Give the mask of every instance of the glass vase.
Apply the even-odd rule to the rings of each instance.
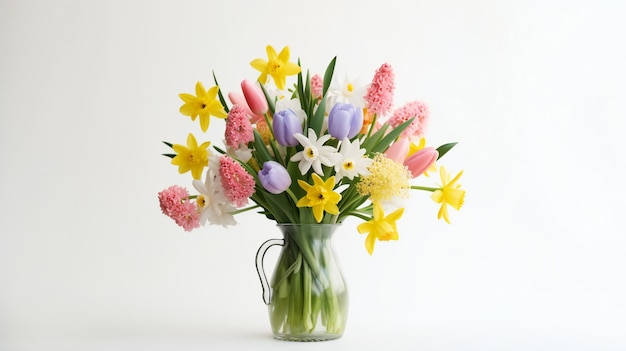
[[[274,337],[281,340],[298,341],[321,341],[337,339],[343,334],[347,319],[349,298],[347,288],[333,248],[332,235],[341,226],[337,224],[277,224],[284,239],[270,239],[259,248],[256,258],[257,271],[262,284],[264,301],[268,306],[270,321]],[[271,280],[268,282],[263,266],[263,258],[267,250],[274,245],[282,246]]]

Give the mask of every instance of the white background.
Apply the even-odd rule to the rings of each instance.
[[[309,1],[69,1],[1,0],[0,15],[0,350],[173,350],[361,348],[407,350],[626,350],[626,241],[624,234],[623,137],[625,133],[626,52],[624,42],[626,6],[620,1]],[[416,99],[426,100],[432,108],[429,143],[461,142],[441,163],[453,171],[466,170],[461,181],[468,194],[461,212],[451,211],[452,225],[436,219],[437,205],[424,193],[415,193],[400,226],[400,241],[379,244],[370,258],[352,219],[344,225],[335,243],[351,293],[351,315],[343,338],[329,343],[307,345],[273,341],[253,258],[260,243],[279,234],[272,224],[253,212],[237,217],[240,225],[231,229],[209,226],[188,234],[160,213],[156,193],[173,183],[192,188],[189,175],[180,175],[160,153],[169,152],[160,140],[183,143],[189,131],[199,134],[199,126],[180,114],[178,93],[192,92],[197,80],[210,87],[213,70],[226,93],[239,88],[239,81],[258,77],[248,62],[264,55],[268,43],[278,49],[286,45],[311,73],[321,73],[333,56],[338,56],[337,72],[369,80],[381,63],[389,62],[396,73],[395,107]],[[214,118],[206,139],[220,145],[223,122]]]

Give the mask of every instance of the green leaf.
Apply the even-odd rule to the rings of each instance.
[[[269,95],[264,86],[265,85],[259,83],[259,84],[264,95],[266,99],[268,104],[268,108],[271,115],[272,116],[274,115],[275,109],[275,104],[274,102]]]
[[[303,111],[307,111],[307,105],[304,93],[303,79],[302,70],[298,73],[297,78],[297,87],[296,85],[297,90],[296,92],[299,98],[300,103]],[[301,66],[300,59],[298,59],[298,66],[302,67]]]
[[[373,148],[375,147],[384,136],[384,135],[389,127],[389,125],[387,124],[383,124],[379,130],[368,137],[366,138],[361,146],[363,148],[369,153],[371,153]]]
[[[172,148],[173,146],[174,145],[170,143],[165,141],[161,141],[169,147]]]
[[[440,146],[435,150],[437,150],[439,154],[437,160],[439,159],[454,147],[458,142],[454,142],[452,143],[448,143]]]
[[[216,146],[213,146],[213,147],[218,153],[222,154],[226,154],[226,152],[222,149]]]
[[[326,98],[322,98],[316,111],[312,118],[309,118],[309,127],[313,129],[318,137],[318,139],[321,135],[321,131],[323,124],[326,107]]]
[[[336,63],[336,59],[337,57],[335,56],[328,65],[324,75],[323,88],[323,96],[325,96],[327,91],[330,86],[334,72],[335,65]]]
[[[413,122],[414,118],[413,118],[401,124],[394,128],[386,135],[372,148],[371,152],[377,153],[380,152],[384,152],[395,139]]]
[[[220,88],[217,80],[214,71],[212,73],[215,84],[217,85],[219,89],[218,92],[218,96],[219,100],[223,107],[227,114],[229,111],[229,109],[223,96],[221,92],[221,88]]]
[[[269,160],[273,160],[266,147],[262,137],[261,136],[255,128],[254,133],[254,152],[256,156],[257,161],[260,165]]]
[[[284,160],[280,157],[279,156],[281,155],[276,142],[275,140],[270,140],[270,147],[271,147],[276,159],[276,161],[280,163],[284,166],[285,166]],[[262,166],[261,164],[260,166]]]
[[[171,158],[173,158],[178,155],[175,154],[163,154],[161,155]]]
[[[307,70],[306,81],[304,90],[304,94],[307,98],[307,100],[310,100],[311,94],[310,75],[309,70]],[[306,107],[310,107],[310,103],[309,106]],[[306,109],[305,111],[307,111]]]

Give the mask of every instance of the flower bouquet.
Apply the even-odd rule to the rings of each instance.
[[[179,94],[183,102],[180,112],[194,121],[198,119],[203,133],[208,130],[211,117],[225,120],[224,147],[218,147],[189,133],[185,144],[165,142],[174,152],[165,154],[181,174],[191,172],[195,194],[176,184],[158,193],[161,211],[188,232],[207,223],[225,226],[236,225],[235,216],[243,212],[255,210],[280,226],[284,234],[283,251],[276,267],[270,292],[266,298],[275,335],[317,335],[321,331],[338,337],[342,333],[347,313],[347,290],[334,261],[334,253],[327,243],[332,232],[322,228],[334,228],[348,217],[353,216],[363,221],[356,227],[357,233],[366,234],[365,248],[371,256],[377,241],[398,240],[397,223],[404,213],[403,205],[411,190],[432,192],[432,200],[439,204],[438,218],[449,222],[448,205],[457,210],[461,209],[465,194],[458,183],[462,171],[452,177],[446,168],[437,165],[439,159],[457,144],[448,142],[436,148],[427,145],[424,137],[430,113],[428,106],[422,101],[412,101],[393,111],[394,73],[391,66],[385,63],[376,70],[370,83],[362,85],[354,81],[334,77],[336,57],[332,59],[323,74],[304,74],[300,64],[291,62],[289,47],[284,47],[278,54],[272,46],[267,46],[267,60],[259,58],[251,61],[251,66],[261,72],[256,82],[245,79],[241,82],[241,91],[228,92],[226,101],[215,74],[214,85],[207,90],[200,81],[195,85],[195,94]],[[441,183],[429,186],[412,184],[414,180],[438,171]],[[295,82],[288,86],[287,79],[296,75]]]

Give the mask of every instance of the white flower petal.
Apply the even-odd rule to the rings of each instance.
[[[301,175],[305,175],[307,173],[311,166],[311,162],[307,160],[303,159],[302,159],[298,165],[298,167],[301,173]]]
[[[318,174],[321,176],[324,174],[322,169],[320,160],[318,157],[312,164],[313,170]]]

